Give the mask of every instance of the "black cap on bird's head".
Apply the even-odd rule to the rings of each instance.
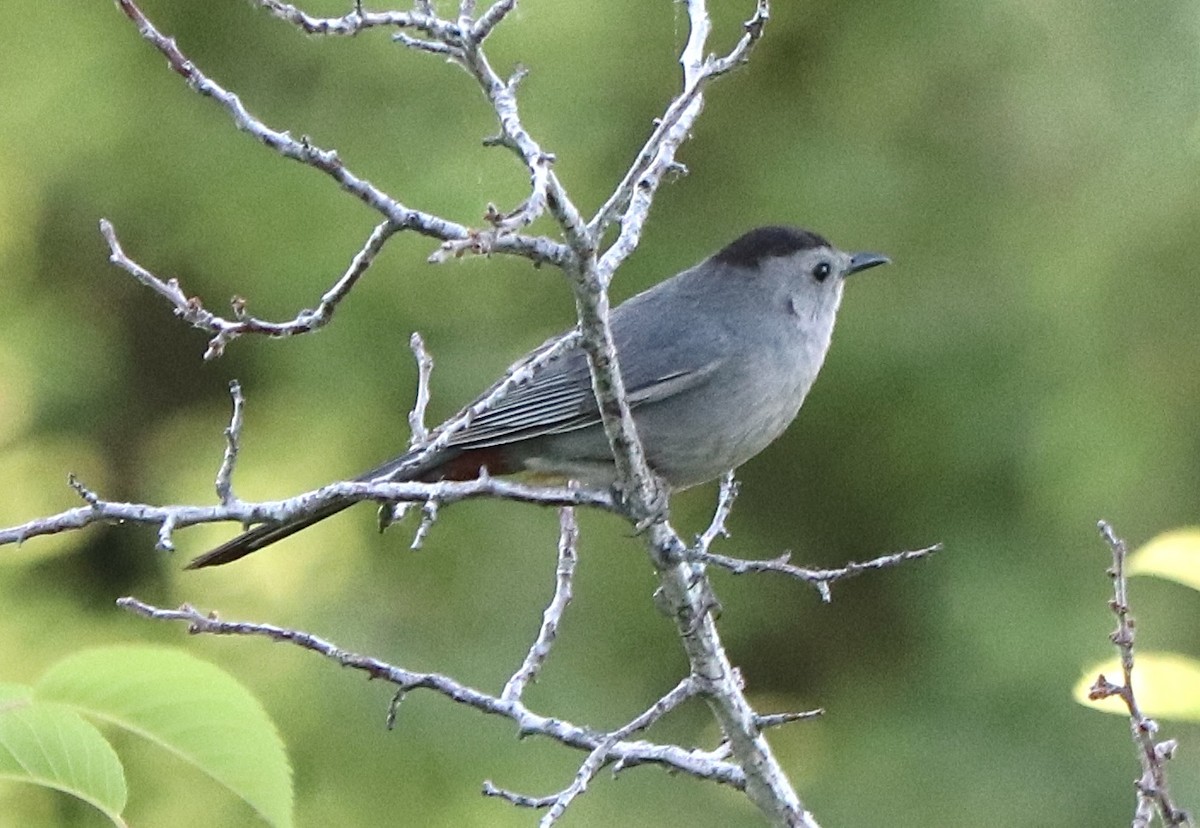
[[[714,255],[713,259],[718,262],[730,265],[750,268],[757,267],[765,258],[787,256],[800,251],[822,247],[832,247],[825,238],[813,232],[797,228],[782,226],[767,226],[754,229],[742,235]]]
[[[812,231],[784,226],[767,226],[754,229],[742,235],[713,256],[715,262],[737,267],[752,269],[760,267],[766,259],[774,257],[786,257],[803,251],[821,248],[834,249],[832,244],[822,236]],[[880,253],[852,253],[845,275],[890,262],[888,258]]]

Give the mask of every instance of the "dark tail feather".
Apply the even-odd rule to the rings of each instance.
[[[506,474],[515,470],[507,465],[500,448],[490,447],[482,450],[463,451],[456,449],[445,449],[417,463],[419,452],[414,451],[391,460],[356,477],[355,481],[364,482],[381,480],[400,481],[423,480],[469,480],[478,475],[481,467],[486,467],[495,474]],[[222,545],[194,559],[184,567],[189,570],[221,565],[240,559],[344,510],[357,501],[335,501],[315,512],[284,523],[267,523],[256,526]]]
[[[286,523],[264,524],[255,527],[189,562],[184,568],[190,570],[226,564],[244,557],[338,513],[352,505],[355,501],[338,501],[329,504],[316,512]],[[410,463],[412,455],[407,454],[391,460],[356,477],[357,481],[370,481],[382,478],[398,480],[418,479],[429,463],[409,469],[404,467]]]
[[[353,505],[353,501],[331,503],[319,511],[291,522],[280,524],[262,524],[249,530],[220,546],[190,561],[184,568],[190,570],[226,564],[239,559],[287,537],[335,514]]]

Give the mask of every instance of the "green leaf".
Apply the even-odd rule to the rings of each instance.
[[[1187,528],[1167,532],[1159,535],[1144,545],[1131,555],[1128,562],[1128,573],[1152,575],[1172,580],[1196,590],[1200,590],[1200,528]]]
[[[1200,662],[1185,656],[1163,652],[1137,653],[1133,678],[1133,686],[1137,701],[1143,713],[1151,717],[1177,720],[1200,721]],[[1074,689],[1073,695],[1078,702],[1104,712],[1128,715],[1128,710],[1118,696],[1097,701],[1088,699],[1088,690],[1099,674],[1104,674],[1112,684],[1121,684],[1123,680],[1120,660],[1115,658],[1089,667]]]
[[[14,704],[27,703],[32,700],[33,692],[30,686],[10,683],[0,682],[0,711]]]
[[[37,784],[73,795],[101,811],[117,826],[125,825],[120,815],[126,805],[127,793],[123,767],[114,750],[95,726],[85,720],[73,709],[59,704],[22,702],[10,695],[0,707],[0,779]],[[18,686],[4,684],[0,693]]]
[[[141,646],[115,646],[78,652],[53,666],[35,686],[36,698],[58,701],[144,737],[192,763],[254,808],[268,823],[286,828],[292,825],[293,799],[291,772],[281,738],[260,703],[239,682],[215,666],[176,649]]]

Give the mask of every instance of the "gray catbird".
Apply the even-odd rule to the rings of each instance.
[[[880,253],[844,253],[813,232],[784,227],[764,227],[748,232],[703,262],[622,303],[611,313],[611,324],[629,404],[650,466],[674,491],[712,480],[756,455],[783,432],[795,417],[826,356],[846,275],[890,261]],[[593,394],[585,353],[577,346],[566,351],[451,438],[444,449],[417,463],[419,449],[391,460],[360,476],[356,480],[426,481],[474,479],[482,468],[495,475],[535,470],[602,486],[613,483],[614,465]],[[189,563],[188,569],[229,563],[347,508],[352,502],[334,502],[313,513],[282,524],[261,524]]]

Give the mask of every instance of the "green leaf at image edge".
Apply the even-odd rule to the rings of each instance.
[[[1139,652],[1136,657],[1133,679],[1134,690],[1142,712],[1150,717],[1174,720],[1200,721],[1200,662],[1185,656],[1167,652]],[[1076,700],[1083,705],[1105,712],[1128,715],[1128,710],[1122,701],[1116,697],[1095,701],[1088,698],[1088,690],[1100,673],[1114,684],[1122,684],[1122,669],[1118,659],[1114,658],[1087,668],[1075,687],[1073,694]]]
[[[1134,552],[1129,558],[1127,570],[1130,575],[1153,575],[1171,580],[1196,590],[1200,590],[1200,528],[1186,528],[1174,530],[1158,535]]]
[[[36,784],[72,795],[100,810],[117,826],[125,826],[121,816],[127,800],[127,790],[122,763],[111,746],[97,728],[69,707],[53,703],[21,703],[7,693],[8,702],[0,707],[0,779]],[[6,684],[5,690],[15,686]]]
[[[0,682],[0,710],[15,704],[26,704],[32,701],[33,695],[32,687],[25,685],[4,682]]]
[[[139,735],[187,760],[246,802],[272,825],[288,828],[293,824],[293,793],[291,771],[280,736],[259,701],[237,681],[219,668],[177,649],[145,646],[114,646],[81,651],[53,665],[35,686],[35,698],[67,704],[89,716],[105,720]]]

